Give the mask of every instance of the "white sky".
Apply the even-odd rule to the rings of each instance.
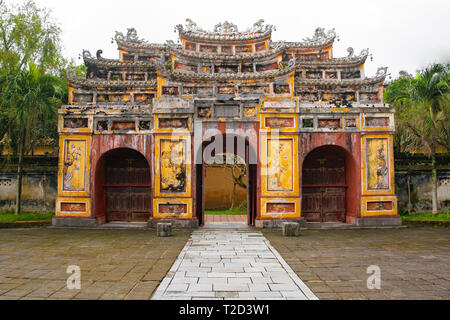
[[[367,60],[365,67],[366,75],[373,76],[379,66],[388,66],[393,77],[397,77],[400,70],[407,70],[410,74],[432,62],[450,62],[450,0],[444,0],[308,0],[284,1],[264,0],[255,1],[243,0],[223,0],[219,1],[207,0],[161,0],[155,1],[119,0],[34,0],[41,6],[51,9],[53,18],[59,22],[63,32],[62,36],[65,56],[76,60],[77,64],[83,63],[77,58],[83,49],[90,50],[93,56],[98,49],[102,49],[104,58],[118,58],[118,53],[115,43],[110,42],[116,30],[125,33],[127,27],[135,27],[139,37],[151,42],[163,43],[167,40],[177,40],[177,35],[174,31],[175,24],[185,24],[185,18],[190,18],[205,30],[212,30],[215,24],[226,20],[237,25],[240,31],[245,30],[260,18],[264,19],[266,24],[276,25],[276,30],[272,35],[272,40],[300,41],[304,38],[312,36],[316,27],[335,28],[340,40],[334,43],[334,57],[346,56],[348,46],[353,47],[356,55],[364,48],[369,48],[373,56],[373,61]]]

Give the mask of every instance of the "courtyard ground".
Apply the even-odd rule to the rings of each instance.
[[[149,299],[169,270],[188,240],[192,230],[176,230],[171,238],[158,238],[155,231],[141,230],[88,230],[35,228],[31,229],[0,229],[0,299]],[[335,230],[305,230],[300,237],[283,237],[280,230],[263,230],[264,235],[301,279],[319,299],[450,299],[450,230],[446,228],[423,228]],[[66,281],[69,275],[65,271],[69,265],[78,265],[81,269],[81,290],[70,290],[66,288]],[[381,290],[367,290],[366,280],[370,276],[366,272],[368,265],[378,265],[381,271]]]
[[[422,227],[416,228],[333,230],[306,230],[298,237],[283,237],[279,231],[264,230],[263,233],[266,237],[295,272],[319,299],[450,299],[450,228],[438,228]],[[367,279],[371,274],[367,274],[367,268],[372,265],[380,267],[381,283],[381,289],[367,289]]]
[[[86,230],[38,228],[34,229],[0,229],[0,299],[149,299],[170,268],[188,239],[191,232],[187,230],[177,230],[171,238],[157,238],[156,231],[138,230]],[[81,290],[70,290],[66,288],[66,281],[69,276],[66,272],[68,265],[79,265],[81,272]]]

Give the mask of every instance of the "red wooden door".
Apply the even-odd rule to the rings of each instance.
[[[151,212],[151,203],[150,172],[148,164],[145,158],[135,152],[127,151],[128,152],[116,153],[106,158],[106,181],[105,185],[106,191],[106,217],[107,221],[146,221],[150,218]]]
[[[345,221],[345,203],[346,191],[345,168],[345,158],[339,151],[334,148],[328,148],[320,148],[308,155],[304,162],[302,174],[302,215],[308,222],[322,222]]]

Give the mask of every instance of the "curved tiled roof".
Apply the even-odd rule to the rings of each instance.
[[[187,39],[197,40],[197,41],[201,40],[214,41],[239,41],[258,40],[263,39],[270,35],[271,32],[259,33],[239,33],[223,34],[195,32],[187,31],[180,29],[179,30],[180,35]]]
[[[125,37],[122,32],[117,31],[114,38],[119,47],[127,48],[132,49],[147,49],[159,52],[165,52],[167,48],[166,44],[153,43],[149,43],[142,39],[138,39],[136,31],[134,28],[129,28],[126,36]]]
[[[273,70],[261,72],[255,72],[233,73],[198,73],[178,71],[170,72],[163,73],[162,75],[169,78],[174,80],[189,81],[193,80],[198,81],[216,81],[239,80],[253,80],[269,78],[274,78],[284,76],[290,73],[295,70],[295,65],[282,69]]]
[[[280,45],[286,49],[295,48],[319,48],[327,46],[333,43],[337,36],[336,32],[332,29],[326,32],[324,28],[318,27],[315,31],[313,36],[309,38],[305,38],[300,42],[287,42],[285,41],[273,42],[273,44]]]
[[[186,19],[186,26],[179,24],[174,28],[178,31],[180,35],[187,39],[203,41],[244,41],[264,39],[269,36],[274,28],[272,25],[263,25],[264,20],[262,18],[252,25],[253,27],[243,32],[239,32],[237,26],[227,21],[215,25],[214,31],[206,31],[200,28],[190,19]]]
[[[122,61],[114,59],[107,59],[101,58],[103,59],[86,58],[85,56],[84,61],[86,65],[94,65],[98,67],[108,68],[109,67],[119,67],[117,68],[126,67],[131,67],[154,68],[156,67],[156,63],[151,61]]]
[[[157,85],[157,80],[153,79],[146,81],[125,81],[115,80],[93,79],[87,79],[79,78],[71,76],[68,76],[68,83],[74,87],[85,88],[155,88]]]
[[[158,52],[165,52],[167,49],[167,44],[150,43],[142,41],[141,42],[121,41],[118,40],[117,43],[120,47],[128,49],[143,49],[152,50]]]
[[[308,61],[302,60],[297,58],[296,61],[297,69],[308,68],[332,67],[344,67],[359,66],[365,62],[367,58],[367,55],[363,56],[351,57],[338,58],[334,58],[329,60],[317,61]]]
[[[344,79],[315,79],[295,78],[295,85],[306,85],[304,86],[312,85],[335,86],[340,85],[344,86],[359,85],[371,85],[383,82],[385,78],[385,74],[377,76],[370,78],[366,78]]]
[[[170,52],[176,56],[185,58],[210,62],[225,61],[238,61],[242,60],[257,61],[265,59],[270,59],[276,57],[282,53],[282,48],[275,48],[268,51],[248,54],[235,54],[217,53],[213,53],[195,52],[185,51],[174,46],[169,47]]]

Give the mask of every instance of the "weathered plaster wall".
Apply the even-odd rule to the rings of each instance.
[[[52,212],[54,209],[55,201],[57,194],[57,168],[55,167],[52,171],[48,172],[36,171],[26,171],[23,177],[22,207],[24,211],[41,212]],[[15,208],[15,204],[17,188],[17,173],[12,170],[0,172],[0,211]]]
[[[205,209],[230,209],[233,191],[233,185],[231,173],[231,169],[229,167],[217,166],[207,166],[205,176]],[[238,206],[242,202],[247,200],[247,190],[237,185],[236,190],[235,206]]]
[[[428,169],[427,171],[412,171],[410,174],[410,183],[411,201],[414,211],[419,212],[430,211],[432,208],[431,200],[432,196],[432,190],[431,173]],[[442,170],[438,172],[438,194],[439,208],[441,211],[450,210],[450,170]],[[406,171],[397,171],[395,177],[396,193],[398,197],[400,211],[406,210],[408,203],[408,175]]]

